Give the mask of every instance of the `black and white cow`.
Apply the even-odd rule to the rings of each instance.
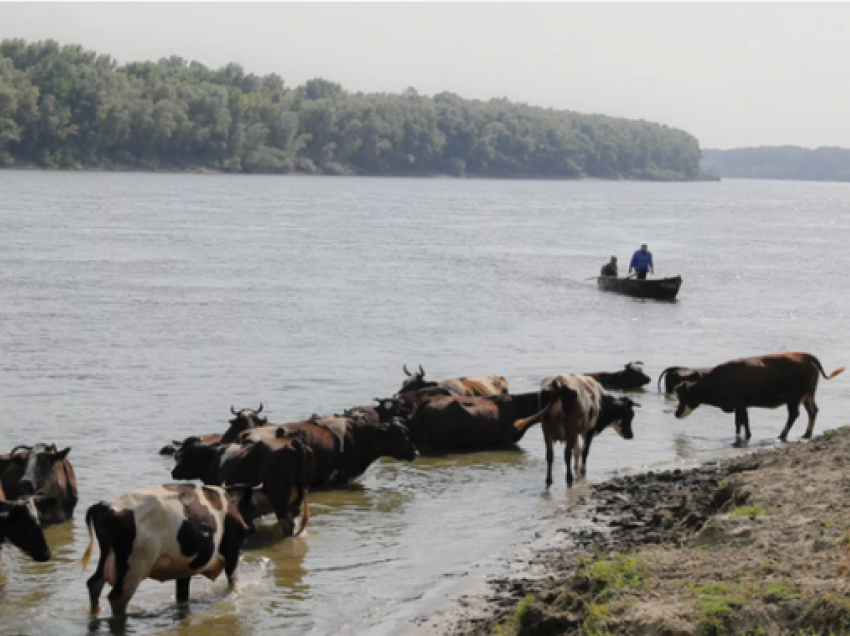
[[[179,603],[188,602],[191,576],[203,575],[214,581],[224,570],[230,584],[234,583],[240,550],[246,535],[254,531],[254,501],[252,488],[247,486],[218,487],[183,484],[167,484],[138,490],[121,496],[111,502],[101,502],[90,507],[86,515],[90,541],[81,563],[85,570],[91,557],[95,534],[99,543],[100,557],[96,571],[88,581],[92,614],[99,612],[99,600],[104,585],[107,581],[113,587],[108,596],[114,616],[124,616],[129,602],[142,581],[147,578],[161,581],[176,580],[176,596]]]
[[[39,515],[33,498],[27,498],[23,500],[11,502],[0,498],[0,547],[7,540],[38,562],[47,562],[51,556],[51,552],[44,536],[39,519]],[[3,491],[0,487],[0,496]]]

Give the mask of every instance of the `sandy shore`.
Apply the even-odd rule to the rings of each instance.
[[[647,473],[589,486],[575,509],[576,524],[556,530],[556,538],[514,567],[514,574],[490,582],[483,596],[462,598],[455,610],[431,623],[429,631],[470,635],[614,634],[679,636],[725,634],[773,636],[783,634],[850,634],[850,510],[845,505],[850,495],[850,426],[822,434],[809,442],[792,444],[690,469]]]

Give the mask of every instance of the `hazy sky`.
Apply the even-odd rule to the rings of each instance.
[[[257,4],[0,4],[0,37],[51,38],[114,55],[120,62],[153,59],[175,54],[215,67],[233,61],[258,74],[277,72],[292,87],[317,75],[341,83],[347,90],[398,92],[411,85],[425,95],[446,90],[471,98],[502,97],[543,106],[650,120],[681,128],[695,135],[705,149],[755,145],[850,146],[850,4]]]

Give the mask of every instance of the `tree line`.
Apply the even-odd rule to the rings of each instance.
[[[703,150],[702,167],[705,172],[721,177],[829,181],[850,181],[850,150],[836,147],[824,147],[813,149],[791,146],[763,147],[726,150]]]
[[[700,178],[698,141],[686,132],[654,123],[529,106],[504,99],[470,100],[445,92],[428,98],[409,88],[401,94],[348,92],[334,82],[316,78],[291,89],[278,74],[257,76],[232,63],[215,70],[177,56],[121,65],[110,56],[50,40],[30,43],[17,38],[0,41],[0,166],[39,166],[49,168],[207,169],[248,173],[296,173],[348,175],[391,175],[689,180]]]

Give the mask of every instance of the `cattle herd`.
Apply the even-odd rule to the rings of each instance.
[[[92,614],[99,612],[99,599],[105,582],[112,588],[108,596],[113,616],[122,617],[138,585],[146,578],[176,582],[177,602],[188,601],[191,576],[202,575],[214,580],[223,571],[232,584],[243,540],[254,528],[255,518],[274,513],[285,537],[297,536],[309,522],[308,494],[311,488],[343,485],[361,475],[380,457],[412,462],[419,453],[465,452],[514,446],[534,424],[541,423],[547,462],[546,488],[551,485],[555,442],[564,442],[567,485],[573,485],[572,455],[576,471],[585,472],[592,440],[609,427],[625,439],[633,439],[636,401],[627,395],[612,395],[609,391],[639,390],[652,380],[635,361],[617,372],[551,376],[543,380],[539,391],[511,394],[504,376],[452,378],[438,382],[426,381],[423,367],[413,374],[404,366],[406,377],[396,395],[328,416],[313,415],[302,421],[274,425],[262,415],[263,408],[231,410],[232,416],[224,433],[194,436],[165,446],[159,453],[174,456],[173,480],[199,480],[203,485],[183,483],[147,487],[89,507],[85,519],[90,539],[81,563],[86,568],[97,539],[100,555],[96,570],[88,581]],[[785,440],[803,405],[810,419],[803,438],[812,436],[817,410],[814,399],[819,377],[830,379],[844,371],[841,367],[828,376],[815,356],[802,353],[786,353],[731,361],[712,368],[669,367],[658,377],[658,385],[678,398],[677,418],[684,418],[703,403],[735,415],[736,434],[751,438],[747,409],[787,406],[789,416],[779,438]],[[38,562],[51,559],[41,526],[70,519],[78,500],[75,473],[68,459],[70,448],[60,450],[54,445],[17,446],[0,459],[0,545],[7,539]]]

